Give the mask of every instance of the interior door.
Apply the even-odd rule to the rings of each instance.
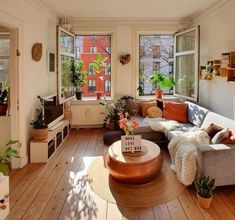
[[[198,25],[197,27],[190,29],[186,30],[175,35],[175,41],[174,64],[175,62],[174,71],[175,79],[177,83],[174,90],[174,95],[182,97],[189,100],[198,101],[198,92],[199,70],[199,32],[200,30]]]

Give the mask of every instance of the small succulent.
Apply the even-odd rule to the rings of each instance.
[[[201,175],[199,174],[194,181],[195,186],[199,195],[205,198],[210,198],[213,194],[213,192],[215,188],[215,179],[210,179],[210,178],[208,175],[207,177],[203,175]]]

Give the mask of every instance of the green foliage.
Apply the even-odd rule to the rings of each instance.
[[[35,120],[34,120],[29,124],[33,126],[33,128],[38,129],[48,128],[47,127],[47,126],[45,122],[44,111],[44,100],[39,96],[36,97],[39,99],[41,106],[40,108],[36,109],[36,113]]]
[[[0,82],[0,103],[2,104],[6,104],[7,102],[7,97],[9,90],[10,87],[8,83]]]
[[[101,54],[99,53],[96,54],[96,59],[94,60],[92,64],[91,64],[97,74],[100,74],[109,66],[107,62],[108,61],[108,57],[103,58]]]
[[[74,60],[76,61],[72,61],[71,69],[72,75],[72,83],[76,90],[77,91],[79,91],[81,87],[84,87],[82,86],[86,85],[87,79],[87,75],[88,75],[86,71],[84,69],[84,64],[83,62],[79,60]]]
[[[10,140],[7,144],[7,148],[1,156],[0,154],[0,173],[1,171],[4,175],[8,175],[9,171],[9,166],[8,164],[12,157],[13,158],[19,158],[19,156],[18,151],[12,148],[11,145],[12,145],[18,142],[19,141]]]
[[[172,76],[165,76],[162,72],[158,71],[155,71],[154,74],[149,77],[148,81],[154,85],[155,87],[155,88],[168,90],[172,88],[172,87],[176,85],[176,83],[173,78]]]
[[[66,88],[69,88],[71,84],[72,72],[71,70],[72,62],[71,60],[64,60],[62,63],[62,67],[61,82],[62,86]]]
[[[143,86],[138,86],[137,90],[139,91],[139,96],[140,96],[144,95],[144,91],[142,87]]]
[[[197,175],[196,179],[194,181],[195,186],[199,195],[205,198],[210,198],[212,195],[215,188],[215,179],[210,179],[208,175],[208,177],[206,177],[203,175]]]

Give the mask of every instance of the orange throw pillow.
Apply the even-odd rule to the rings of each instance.
[[[147,109],[154,106],[156,107],[157,106],[156,101],[152,102],[140,102],[141,111],[141,115],[142,117],[146,117],[147,115]]]
[[[188,109],[188,105],[184,103],[166,102],[164,102],[163,117],[167,119],[174,120],[175,120],[182,123],[187,123],[188,121],[188,112],[187,114]]]
[[[231,130],[229,132],[229,137],[223,140],[222,143],[225,144],[235,144],[235,131]]]

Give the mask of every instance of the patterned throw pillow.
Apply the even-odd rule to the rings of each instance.
[[[153,106],[151,108],[150,106],[147,110],[147,115],[151,118],[157,118],[162,117],[162,110],[160,108]]]
[[[229,130],[228,128],[224,128],[224,129],[218,132],[217,133],[212,139],[212,144],[218,144],[222,143],[225,139],[229,137]]]
[[[150,102],[145,102],[147,101],[143,102],[140,102],[141,111],[141,115],[142,117],[146,117],[147,115],[147,109],[154,106],[154,107],[158,106],[156,105],[156,101]]]

